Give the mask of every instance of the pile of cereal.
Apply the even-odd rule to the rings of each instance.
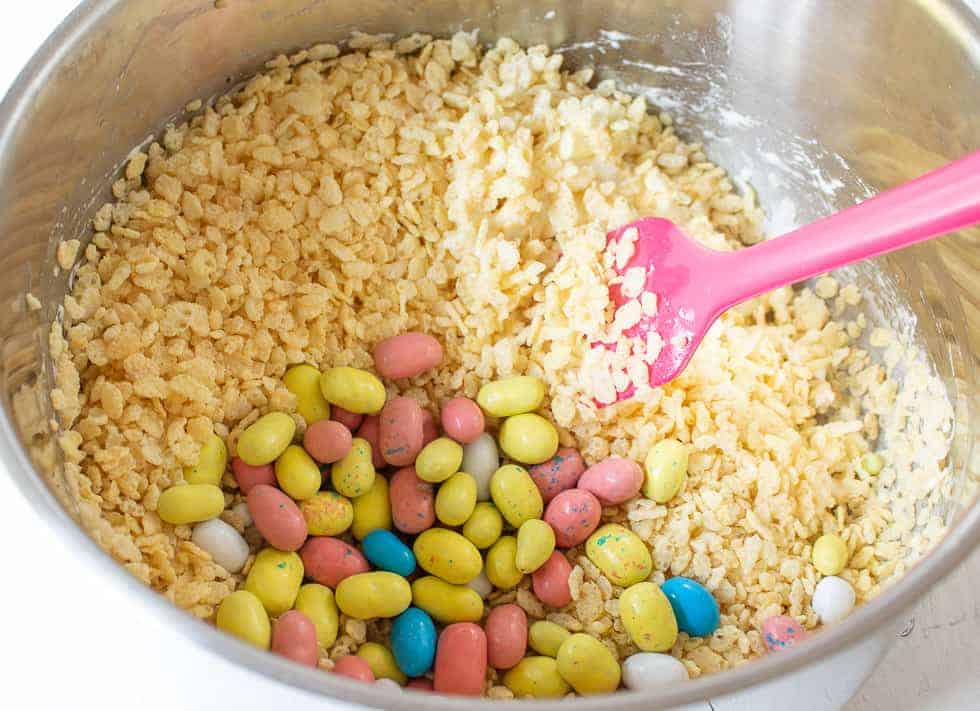
[[[844,544],[841,580],[866,601],[944,532],[935,504],[949,418],[926,416],[889,377],[896,361],[878,366],[857,342],[866,328],[859,289],[824,278],[811,290],[780,289],[722,316],[681,378],[661,388],[639,387],[633,399],[597,410],[592,394],[588,347],[612,321],[602,256],[606,232],[645,215],[663,216],[711,248],[730,249],[761,240],[761,210],[692,144],[681,143],[666,116],[649,114],[643,99],[619,93],[609,81],[590,87],[591,71],[563,72],[561,55],[503,40],[484,53],[471,35],[460,34],[444,41],[416,35],[393,43],[357,35],[347,55],[327,44],[270,62],[266,71],[132,157],[113,189],[118,201],[101,208],[51,341],[57,384],[50,397],[60,417],[66,474],[87,529],[135,575],[199,617],[213,619],[219,604],[245,583],[193,540],[191,526],[167,524],[159,514],[162,492],[180,483],[217,436],[235,456],[241,433],[270,411],[289,414],[299,438],[308,429],[300,401],[281,380],[290,366],[371,368],[373,344],[408,330],[438,335],[446,357],[431,371],[386,383],[388,394],[412,397],[431,415],[457,395],[472,398],[487,381],[525,374],[546,384],[545,407],[563,446],[577,449],[587,467],[613,456],[642,462],[661,440],[676,440],[690,453],[686,483],[669,502],[645,495],[602,508],[602,521],[631,530],[651,552],[653,584],[681,575],[701,583],[720,606],[720,627],[707,638],[680,633],[671,651],[691,676],[724,669],[764,652],[763,622],[786,614],[807,630],[819,623],[811,602],[821,574],[812,559],[816,539],[830,533]],[[490,600],[493,606],[515,603],[531,618],[599,638],[618,660],[636,651],[620,615],[620,588],[576,546],[568,550],[570,603],[561,610],[547,610],[526,579]],[[222,520],[246,537],[249,569],[262,541],[241,504],[245,500],[231,471],[222,473]],[[328,660],[387,635],[387,628],[344,616]],[[880,422],[889,412],[918,426],[923,441],[904,438],[875,455]],[[69,239],[57,253],[62,267],[72,267],[81,243]],[[508,695],[490,671],[491,694]]]

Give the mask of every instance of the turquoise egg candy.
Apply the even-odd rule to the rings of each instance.
[[[427,613],[416,607],[410,607],[395,618],[390,633],[390,645],[397,664],[400,670],[409,677],[419,677],[431,669],[435,655],[437,635],[435,625]]]
[[[661,587],[672,607],[680,630],[693,637],[703,637],[711,635],[720,625],[720,615],[719,606],[710,592],[701,584],[689,578],[678,576],[665,581]]]
[[[377,529],[368,534],[362,541],[362,550],[366,558],[378,569],[391,572],[406,577],[412,574],[416,567],[416,560],[412,550],[390,531],[383,529]]]

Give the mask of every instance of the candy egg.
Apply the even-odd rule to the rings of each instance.
[[[867,453],[861,458],[860,462],[861,468],[871,476],[877,476],[882,470],[884,465],[884,461],[882,457],[876,453]]]
[[[317,640],[320,646],[329,649],[336,641],[339,628],[339,612],[336,606],[333,593],[330,589],[323,585],[315,583],[308,583],[301,586],[294,603],[294,609],[304,613],[313,623],[315,627]]]
[[[268,615],[258,597],[249,591],[239,590],[224,598],[218,608],[215,626],[261,649],[269,649],[271,636],[271,627]]]
[[[539,408],[545,396],[545,384],[537,378],[530,376],[517,376],[487,383],[481,387],[477,397],[477,402],[486,413],[499,418],[512,416],[531,412]]]
[[[713,596],[703,585],[689,578],[678,576],[664,582],[661,588],[668,599],[676,617],[678,628],[693,637],[703,637],[711,635],[720,625],[720,614],[719,607]]]
[[[488,551],[486,557],[485,571],[488,578],[495,587],[504,590],[516,587],[523,577],[523,573],[517,568],[516,563],[517,539],[512,536],[502,536]]]
[[[375,618],[390,618],[401,614],[410,605],[412,596],[411,587],[404,577],[385,571],[373,571],[375,572],[360,573],[343,579],[337,586],[335,593],[335,600],[339,609],[348,616],[365,620]]]
[[[669,650],[676,640],[678,633],[678,623],[670,603],[664,593],[653,582],[642,582],[633,585],[624,590],[619,599],[620,614],[623,625],[635,645],[642,650],[648,652],[661,652]]]
[[[571,603],[571,596],[569,580],[572,570],[571,565],[560,551],[554,551],[543,565],[532,573],[532,588],[535,595],[543,604],[553,608],[561,608]]]
[[[250,553],[248,544],[235,528],[218,518],[195,524],[191,538],[193,543],[210,554],[215,563],[231,573],[237,573],[242,569]]]
[[[312,621],[303,613],[297,610],[289,610],[280,616],[272,626],[271,639],[271,650],[280,655],[305,666],[316,667],[318,659],[318,651],[316,629]]]
[[[491,434],[484,432],[471,442],[463,446],[463,460],[460,469],[472,475],[477,483],[477,500],[482,501],[490,500],[490,479],[500,466],[499,455],[496,442]]]
[[[232,470],[237,483],[242,493],[247,495],[253,487],[262,484],[273,486],[277,485],[274,467],[271,463],[255,466],[245,463],[239,456],[232,459]]]
[[[581,489],[574,488],[558,493],[548,505],[544,518],[554,530],[557,546],[564,548],[569,548],[580,544],[588,538],[598,527],[601,517],[601,504],[593,494]]]
[[[516,465],[506,465],[499,468],[493,475],[490,482],[490,490],[493,501],[505,520],[514,528],[519,528],[526,520],[542,518],[543,504],[540,493],[526,470]]]
[[[251,488],[246,500],[255,525],[259,532],[270,545],[282,551],[296,551],[306,542],[308,532],[306,520],[302,512],[292,499],[275,487],[262,484]]]
[[[445,525],[454,527],[462,525],[469,519],[475,508],[477,497],[477,485],[475,479],[466,472],[456,472],[440,486],[435,499],[435,510],[437,518]]]
[[[532,573],[540,568],[547,561],[554,551],[555,547],[555,535],[550,525],[541,519],[531,519],[523,523],[520,527],[517,534],[517,546],[515,560],[518,570],[524,573]]]
[[[335,490],[346,497],[354,498],[362,495],[370,490],[375,478],[375,469],[372,462],[371,446],[366,440],[356,437],[352,441],[352,447],[346,456],[331,466],[331,481]]]
[[[308,425],[317,421],[330,419],[330,407],[323,395],[319,385],[322,373],[316,368],[307,364],[293,366],[288,369],[283,377],[283,383],[289,391],[296,396],[297,410]]]
[[[586,551],[588,559],[599,568],[613,584],[622,587],[627,587],[646,579],[652,570],[652,560],[649,550],[643,542],[635,533],[618,524],[605,524],[589,537],[586,546]]]
[[[531,477],[541,493],[543,501],[546,505],[560,492],[575,487],[579,478],[585,470],[585,465],[577,450],[568,447],[558,449],[557,453],[548,461],[535,465],[528,470]]]
[[[500,537],[503,527],[503,519],[500,513],[492,503],[486,502],[480,502],[475,505],[472,513],[463,526],[462,531],[463,535],[479,549],[486,549],[493,545]]]
[[[275,468],[277,481],[281,489],[293,499],[300,501],[313,497],[320,489],[322,482],[322,476],[319,468],[316,463],[302,447],[295,445],[289,445],[276,461]]]
[[[382,469],[388,465],[382,454],[380,442],[380,415],[366,415],[356,432],[355,436],[365,441],[370,445],[371,455],[371,461],[375,470]]]
[[[457,397],[450,400],[443,405],[441,412],[441,423],[446,435],[463,444],[471,443],[484,431],[485,423],[484,415],[478,404],[469,398]]]
[[[425,446],[418,455],[415,464],[416,473],[422,480],[434,483],[441,483],[459,471],[463,456],[463,451],[460,444],[446,437],[440,437]]]
[[[389,679],[400,685],[407,681],[407,677],[400,669],[392,652],[384,645],[374,642],[366,642],[359,647],[357,655],[367,661],[376,680]]]
[[[413,467],[407,467],[397,471],[391,478],[389,496],[391,504],[391,514],[395,528],[403,533],[416,534],[432,527],[435,520],[434,499],[434,488],[432,484],[421,480]]]
[[[300,558],[295,552],[284,552],[271,548],[265,548],[258,553],[245,580],[245,589],[257,596],[268,613],[274,617],[282,614],[293,607],[304,575],[304,568]]]
[[[561,645],[571,634],[568,630],[553,622],[545,620],[539,620],[530,625],[528,635],[529,643],[532,649],[542,655],[555,658]]]
[[[380,529],[371,532],[362,540],[362,549],[366,558],[377,568],[408,577],[416,570],[416,560],[412,550],[390,531]]]
[[[325,370],[320,381],[320,389],[327,402],[339,406],[352,413],[375,414],[381,410],[385,402],[386,394],[383,384],[377,377],[366,371],[349,367],[336,367]]]
[[[438,622],[443,624],[457,622],[477,622],[483,617],[484,605],[481,596],[468,586],[453,585],[433,576],[425,576],[415,580],[411,586],[413,604],[428,613]]]
[[[303,445],[307,452],[317,461],[321,463],[332,463],[340,460],[350,451],[352,444],[352,435],[350,430],[340,423],[333,420],[320,420],[309,425],[304,434]]]
[[[430,616],[420,608],[410,607],[396,618],[392,625],[390,636],[392,651],[399,669],[408,676],[421,676],[431,669],[435,658],[437,634],[435,626]]]
[[[389,494],[389,482],[382,476],[376,476],[371,488],[366,492],[352,501],[353,517],[350,530],[354,537],[359,540],[363,540],[371,531],[382,529],[389,530],[392,526],[391,504]]]
[[[609,457],[588,468],[582,475],[577,484],[577,488],[591,492],[604,505],[617,505],[623,503],[637,496],[644,482],[643,470],[635,461],[618,457]]]
[[[488,648],[488,664],[496,669],[508,669],[514,666],[523,658],[527,644],[527,615],[521,607],[515,604],[504,604],[493,608],[488,615],[485,626]]]
[[[363,415],[359,413],[353,413],[339,406],[335,405],[331,409],[332,419],[343,425],[351,432],[355,432],[361,426],[363,419]]]
[[[432,413],[425,408],[422,413],[423,421],[423,448],[430,443],[439,437],[439,431]]]
[[[347,498],[333,492],[319,492],[313,496],[303,501],[300,506],[310,535],[319,536],[334,536],[345,532],[350,526],[353,520],[353,506]]]
[[[171,487],[158,496],[157,513],[162,520],[173,525],[185,525],[217,518],[225,508],[224,494],[218,486],[207,484],[186,484]]]
[[[632,655],[622,662],[622,676],[624,685],[631,689],[656,690],[668,684],[688,679],[689,675],[687,669],[682,662],[668,654],[645,652]]]
[[[482,599],[486,599],[493,591],[494,587],[484,571],[479,575],[468,583],[467,586],[478,594]]]
[[[423,445],[423,420],[422,409],[415,399],[407,397],[395,397],[387,402],[381,412],[378,441],[381,455],[388,464],[401,467],[411,465],[422,449]]]
[[[813,544],[811,558],[815,568],[823,575],[837,575],[844,570],[849,556],[847,546],[843,539],[833,533],[820,536]]]
[[[276,460],[286,449],[293,440],[296,425],[292,417],[284,413],[278,412],[271,412],[261,417],[254,423],[244,430],[237,440],[236,447],[238,457],[248,464],[254,466],[268,464]]]
[[[800,623],[793,618],[783,615],[776,615],[765,620],[760,629],[765,645],[769,651],[779,651],[793,646],[807,637],[806,632]]]
[[[185,481],[189,484],[204,484],[219,485],[226,468],[228,453],[224,440],[216,434],[211,434],[201,445],[197,463],[191,467],[185,467],[183,471]]]
[[[487,668],[487,639],[482,627],[473,623],[455,623],[446,627],[439,636],[434,667],[434,690],[439,693],[458,695],[482,696]]]
[[[558,433],[553,424],[536,413],[524,413],[506,419],[501,426],[498,436],[500,447],[512,460],[527,464],[538,464],[546,461],[553,457],[558,447]]]
[[[620,665],[610,650],[595,638],[585,633],[577,633],[572,635],[562,643],[557,655],[557,667],[560,675],[577,693],[584,695],[613,692],[620,684]]]
[[[856,595],[852,586],[844,579],[834,576],[828,576],[821,579],[817,584],[812,597],[811,605],[822,623],[831,624],[841,621],[852,611],[855,605]]]
[[[306,574],[315,581],[331,588],[336,588],[345,578],[371,570],[369,564],[360,552],[349,544],[339,539],[330,537],[310,538],[301,549],[300,553]]]
[[[375,368],[384,378],[395,379],[414,377],[440,365],[443,357],[442,345],[430,335],[418,332],[407,332],[381,341],[375,346],[373,354]]]
[[[334,664],[333,673],[348,677],[353,679],[367,683],[373,683],[375,680],[374,675],[367,661],[361,657],[354,655],[346,655],[335,660]]]
[[[502,680],[504,685],[518,698],[530,697],[535,698],[560,698],[566,696],[572,689],[559,673],[557,661],[549,656],[531,656],[521,660],[518,664],[505,673]]]
[[[476,577],[482,569],[483,562],[479,552],[473,544],[460,534],[446,529],[432,528],[420,533],[413,544],[413,551],[419,566],[428,572],[450,583],[462,585]]]
[[[660,442],[651,449],[647,455],[644,465],[646,474],[643,490],[644,496],[659,503],[666,503],[676,496],[686,479],[689,462],[689,451],[687,446],[674,439],[667,439]]]

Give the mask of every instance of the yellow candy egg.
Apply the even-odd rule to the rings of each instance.
[[[428,613],[436,621],[442,624],[449,624],[457,622],[480,622],[484,609],[483,600],[477,592],[464,585],[453,585],[433,576],[425,576],[415,580],[411,585],[412,597],[412,604]]]
[[[545,620],[539,620],[530,625],[528,633],[528,641],[531,648],[538,653],[552,658],[556,657],[561,644],[572,634],[563,627],[553,622]]]
[[[367,662],[374,675],[375,679],[390,679],[401,685],[407,681],[407,677],[399,668],[392,652],[388,648],[381,644],[373,642],[365,642],[358,650],[356,654]]]
[[[557,667],[560,675],[579,694],[586,695],[612,692],[618,688],[621,674],[620,666],[616,658],[606,646],[590,635],[582,633],[571,634],[562,644],[557,654]]]
[[[811,558],[814,565],[819,572],[826,576],[835,576],[843,571],[849,558],[847,546],[843,539],[834,534],[824,534],[817,539],[813,545]]]
[[[483,550],[493,545],[501,537],[503,526],[503,520],[501,514],[494,505],[488,502],[480,502],[475,505],[473,512],[464,525],[462,531],[463,535],[479,549]]]
[[[322,476],[318,465],[302,447],[297,445],[289,445],[277,460],[275,466],[276,478],[281,489],[292,498],[298,501],[302,501],[313,497],[320,489],[322,482]]]
[[[216,626],[240,639],[261,649],[268,649],[271,641],[271,626],[269,618],[261,602],[257,596],[245,590],[238,590],[225,597],[219,606],[216,618]]]
[[[319,645],[324,648],[330,648],[337,640],[339,625],[339,613],[334,598],[333,592],[326,586],[315,583],[309,583],[301,586],[294,604],[294,609],[304,613],[313,623],[316,629],[317,639]]]
[[[473,476],[463,472],[456,472],[439,487],[434,506],[437,518],[444,524],[448,526],[459,526],[463,524],[469,519],[475,508],[477,495],[477,483]]]
[[[351,449],[342,459],[332,464],[331,469],[331,481],[334,488],[337,492],[349,498],[355,498],[363,495],[370,491],[376,478],[375,469],[372,460],[372,452],[370,443],[363,438],[355,437],[352,441]]]
[[[321,392],[327,402],[357,414],[377,414],[383,408],[386,398],[386,391],[381,381],[374,375],[367,371],[349,367],[334,367],[325,371],[320,380]]]
[[[510,464],[500,467],[492,476],[490,482],[491,498],[506,521],[514,528],[519,528],[526,520],[541,518],[543,513],[543,501],[539,490],[528,472],[522,467]]]
[[[516,566],[517,540],[514,536],[502,536],[488,551],[486,557],[486,575],[490,582],[496,587],[504,590],[516,587],[521,581],[523,574]]]
[[[306,521],[309,534],[316,536],[336,536],[347,530],[351,525],[354,513],[352,503],[346,498],[333,492],[318,492],[312,497],[301,502],[300,508]]]
[[[166,490],[158,497],[157,512],[163,521],[176,525],[183,525],[205,521],[215,518],[221,514],[225,506],[224,494],[218,486],[207,484],[188,484],[173,486]]]
[[[466,584],[479,575],[483,566],[479,551],[470,541],[458,533],[447,529],[431,528],[419,534],[413,545],[413,551],[419,566],[426,571],[452,584]]]
[[[672,648],[678,636],[678,625],[670,602],[658,586],[651,582],[641,582],[628,587],[621,595],[619,602],[620,615],[625,629],[636,646],[647,652],[663,652]]]
[[[543,565],[549,558],[555,549],[556,538],[553,530],[549,524],[540,519],[532,519],[523,523],[518,530],[515,562],[517,569],[524,573],[532,573]]]
[[[554,658],[546,656],[530,656],[523,659],[515,666],[506,672],[503,677],[503,684],[518,698],[532,697],[537,698],[561,698],[570,692],[571,688],[558,671],[558,663]]]
[[[353,512],[353,519],[351,525],[351,532],[357,540],[361,540],[371,531],[380,529],[391,530],[392,522],[388,482],[383,476],[376,476],[368,492],[352,500]]]
[[[689,451],[687,446],[674,439],[666,439],[658,443],[649,451],[645,460],[645,479],[642,490],[645,497],[660,503],[666,503],[675,497],[682,487],[687,475],[689,459]]]
[[[192,467],[185,467],[183,471],[185,481],[189,484],[204,484],[219,485],[226,469],[228,453],[224,440],[216,434],[212,434],[202,443],[197,463]]]
[[[415,466],[417,476],[424,481],[432,483],[439,483],[445,481],[458,471],[461,465],[463,457],[463,449],[461,445],[453,440],[446,437],[440,437],[426,445],[421,451],[416,459]]]
[[[338,585],[335,592],[335,601],[343,614],[359,619],[386,618],[394,617],[405,611],[411,603],[412,593],[409,583],[402,576],[386,571],[376,571],[353,575],[342,580]]]
[[[269,615],[276,617],[292,608],[299,591],[304,572],[303,565],[299,555],[294,552],[284,552],[271,548],[265,548],[258,553],[245,581],[245,589],[259,598]]]
[[[652,572],[652,559],[648,548],[636,534],[619,524],[606,524],[593,533],[586,542],[586,553],[590,561],[598,567],[614,585],[626,587],[645,580]]]
[[[543,417],[534,413],[527,413],[507,418],[502,425],[499,432],[499,442],[502,450],[513,460],[527,464],[539,464],[552,458],[558,449],[558,433],[553,424]]]
[[[863,470],[872,476],[877,476],[881,471],[884,465],[884,461],[882,457],[875,453],[867,453],[861,458],[860,463]]]
[[[545,384],[540,380],[531,376],[518,376],[490,382],[481,387],[477,397],[477,402],[486,413],[496,417],[508,417],[534,411],[540,407],[545,395]]]
[[[287,389],[296,396],[297,404],[297,410],[308,424],[321,420],[330,419],[330,407],[320,388],[321,372],[316,368],[307,364],[292,366],[286,372],[283,378],[283,382]]]
[[[282,412],[271,412],[261,417],[254,423],[244,430],[238,439],[236,447],[237,454],[247,465],[258,466],[273,462],[282,454],[293,440],[296,426],[293,418]]]

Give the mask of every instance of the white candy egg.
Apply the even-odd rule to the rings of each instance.
[[[236,514],[243,523],[243,526],[247,528],[252,525],[253,521],[246,501],[242,501],[231,508],[232,512]]]
[[[472,475],[477,483],[477,499],[481,501],[490,500],[489,481],[494,472],[500,467],[500,460],[497,445],[492,435],[484,432],[477,439],[463,447],[463,457],[461,470]]]
[[[231,573],[239,572],[244,565],[249,554],[249,547],[243,537],[230,525],[217,518],[199,523],[194,527],[191,539],[193,543],[210,554],[216,563]]]
[[[376,680],[373,685],[388,688],[394,690],[401,691],[402,687],[395,681],[391,679],[387,678],[382,678]]]
[[[813,609],[824,624],[832,624],[845,618],[854,608],[856,597],[855,591],[847,581],[837,576],[826,576],[819,581],[815,588],[811,603]]]
[[[477,592],[481,598],[486,599],[494,589],[493,585],[489,580],[484,572],[481,571],[479,575],[468,583],[467,586]]]
[[[674,682],[685,680],[689,678],[688,672],[684,664],[669,654],[661,653],[644,653],[635,654],[627,658],[622,664],[622,674],[623,682],[627,688],[634,689],[652,690]]]

